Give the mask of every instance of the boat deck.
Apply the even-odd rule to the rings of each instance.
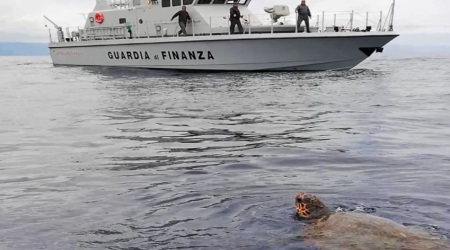
[[[62,42],[73,42],[97,40],[133,39],[150,38],[177,37],[179,29],[178,22],[174,21],[161,21],[159,22],[146,22],[137,24],[133,23],[129,23],[120,25],[97,27],[93,27],[82,29],[78,28],[66,28],[66,36]],[[332,32],[379,32],[392,31],[392,22],[388,22],[390,16],[383,16],[383,12],[371,12],[359,13],[351,11],[349,12],[324,12],[310,19],[310,29],[311,33]],[[268,15],[250,16],[241,19],[245,34],[297,33],[301,33],[305,32],[305,25],[298,27],[295,13],[289,16],[281,18],[278,22],[274,23],[269,20]],[[240,35],[238,34],[231,34],[229,27],[230,23],[227,17],[212,17],[201,19],[194,19],[186,26],[187,30],[188,36],[206,36],[229,35]],[[57,36],[49,29],[49,34],[51,43],[56,43],[61,42],[61,38]],[[58,37],[55,42],[54,37]]]

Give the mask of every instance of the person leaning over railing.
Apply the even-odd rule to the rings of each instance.
[[[300,5],[298,5],[295,11],[297,14],[298,12],[298,17],[297,26],[299,30],[300,28],[300,26],[303,21],[305,21],[306,29],[307,29],[307,33],[310,33],[309,22],[309,18],[311,18],[311,13],[309,7],[306,5],[305,0],[302,0]]]
[[[186,28],[186,23],[191,21],[191,18],[186,10],[186,6],[182,6],[182,10],[178,11],[171,19],[171,21],[178,16],[178,20],[180,28],[181,28],[179,32],[178,33],[179,37],[183,32],[185,37],[187,35]]]
[[[240,12],[238,8],[239,3],[234,3],[232,8],[230,8],[230,24],[231,22],[230,29],[230,33],[233,34],[235,33],[235,27],[237,24],[239,31],[240,32],[238,33],[243,34],[243,27],[240,21],[241,16]]]

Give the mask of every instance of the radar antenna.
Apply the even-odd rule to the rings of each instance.
[[[270,14],[272,19],[272,22],[275,23],[277,22],[279,18],[285,16],[289,16],[290,12],[289,11],[289,7],[286,5],[275,5],[272,7],[265,7],[264,10],[265,12]]]

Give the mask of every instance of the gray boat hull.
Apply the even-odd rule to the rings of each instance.
[[[59,43],[50,43],[49,48],[54,65],[106,66],[180,70],[223,71],[313,71],[351,69],[356,66],[378,49],[379,50],[398,35],[391,32],[374,33],[366,32],[321,33],[267,34],[228,35],[212,36],[176,37],[105,40]]]

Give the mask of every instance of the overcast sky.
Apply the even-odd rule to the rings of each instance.
[[[92,10],[95,4],[95,0],[0,0],[0,41],[46,42],[48,39],[48,32],[42,15],[46,15],[62,26],[79,27],[84,27],[84,19],[81,13],[87,13]],[[429,0],[425,1],[413,0],[397,0],[395,12],[395,30],[401,34],[414,33],[450,33],[450,0]],[[319,14],[323,11],[344,11],[353,10],[361,12],[369,11],[378,12],[382,9],[386,14],[392,0],[306,0],[314,15]],[[276,3],[286,4],[290,6],[292,11],[299,2],[296,0],[253,0],[250,6],[253,11],[262,12],[263,6],[270,6]],[[373,17],[375,22],[377,17]]]

